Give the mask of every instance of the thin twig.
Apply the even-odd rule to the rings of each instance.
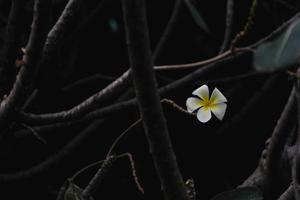
[[[40,141],[44,144],[47,144],[47,141],[43,138],[31,127],[23,123],[20,124],[27,129],[31,132],[32,132],[33,135]]]
[[[152,56],[153,56],[154,63],[156,63],[158,61],[159,57],[164,49],[170,37],[171,33],[172,33],[178,18],[182,5],[183,0],[176,0],[174,6],[171,16],[168,22],[158,43]]]
[[[205,81],[207,85],[208,84],[216,84],[220,85],[227,84],[232,84],[234,82],[248,81],[259,77],[264,77],[270,74],[266,74],[254,71],[255,72],[251,71],[246,73],[230,76],[222,78],[213,79],[209,79]]]
[[[164,99],[162,100],[161,101],[161,102],[171,106],[178,111],[187,115],[195,117],[196,115],[195,113],[191,113],[189,112],[185,109],[177,104],[173,101],[169,99]]]
[[[128,153],[125,153],[115,156],[115,159],[119,159],[123,157],[128,157],[130,164],[132,175],[132,176],[139,191],[143,194],[144,194],[144,190],[140,183],[139,179],[138,179],[134,162],[134,160],[131,154],[127,152]],[[96,166],[101,165],[107,160],[102,160],[93,163],[81,169],[77,172],[70,178],[68,179],[73,182],[74,182],[76,178],[89,169]],[[63,187],[62,186],[61,191],[63,191]],[[62,193],[64,192],[61,192],[58,194]]]
[[[101,165],[102,165],[105,160],[101,160],[96,162],[95,162],[86,166],[75,173],[70,179],[71,181],[75,181],[75,179],[81,175],[83,173],[89,169],[96,166]],[[118,159],[126,156],[128,155],[125,153],[123,154],[121,154],[117,156],[115,156],[117,160]]]
[[[61,187],[57,196],[56,200],[64,200],[64,195],[66,191],[68,188],[69,184],[69,180],[66,180]]]
[[[212,58],[197,62],[184,64],[168,65],[159,66],[155,66],[154,69],[158,71],[169,70],[175,70],[188,69],[192,69],[198,67],[200,67],[214,63],[229,57],[232,55],[232,51],[229,50]],[[236,53],[253,52],[253,49],[249,48],[236,48],[235,50],[235,54]]]
[[[144,193],[144,190],[140,183],[138,178],[136,172],[135,166],[133,158],[131,154],[127,152],[128,153],[124,153],[117,156],[115,156],[117,160],[118,159],[127,156],[129,160],[132,172],[132,175],[136,184],[138,188],[141,192],[142,193]],[[72,181],[73,181],[79,176],[86,171],[91,168],[102,164],[105,160],[100,160],[102,161],[93,162],[95,163],[90,164],[87,166],[81,169],[73,175],[70,179]]]
[[[216,132],[218,134],[223,134],[231,128],[233,127],[245,118],[249,112],[251,112],[263,98],[263,97],[266,93],[269,90],[277,83],[280,75],[276,75],[274,76],[269,78],[260,89],[255,92],[255,93],[238,112],[231,117],[229,121],[225,122]]]
[[[124,131],[115,139],[113,143],[110,147],[106,156],[107,157],[109,157],[115,154],[114,152],[116,147],[119,143],[122,138],[131,130],[136,126],[142,122],[141,118],[139,119],[132,124]]]
[[[142,119],[140,118],[137,120],[132,124],[125,130],[115,139],[108,152],[106,156],[107,157],[108,157],[115,154],[115,149],[121,140],[122,139],[123,139],[126,134],[131,130],[142,122]],[[188,115],[195,117],[196,115],[193,113],[187,112],[186,109],[183,108],[177,104],[173,101],[169,99],[162,99],[161,102],[162,103],[172,106],[172,108],[176,109],[176,110]]]
[[[121,140],[122,139],[123,139],[125,135],[135,127],[141,123],[142,121],[142,119],[140,118],[133,123],[117,137],[114,141],[112,145],[111,145],[109,150],[106,156],[107,157],[108,157],[115,154],[115,149]],[[172,108],[176,109],[176,110],[190,116],[196,117],[195,113],[191,113],[186,111],[187,110],[183,108],[177,104],[173,101],[169,99],[162,99],[161,102],[162,103],[172,106]]]
[[[39,134],[51,133],[55,133],[57,130],[61,130],[75,126],[83,127],[85,125],[89,125],[87,124],[91,121],[83,119],[82,119],[78,120],[76,120],[65,122],[60,122],[46,125],[38,126],[32,126],[32,129]],[[31,131],[30,131],[27,129],[23,129],[19,130],[18,129],[15,133],[14,131],[14,136],[17,138],[23,138],[23,137],[31,135]]]
[[[130,164],[133,178],[134,178],[135,183],[137,187],[142,194],[144,194],[144,190],[142,186],[139,181],[136,171],[134,160],[132,154],[128,153],[126,153],[129,159]]]
[[[239,32],[232,41],[231,44],[231,48],[230,46],[231,51],[235,51],[236,46],[238,42],[247,35],[250,30],[251,27],[254,22],[254,18],[256,13],[257,4],[257,0],[252,0],[252,4],[250,10],[247,20],[247,21],[242,31]]]
[[[100,81],[109,82],[109,83],[114,81],[115,79],[116,81],[116,77],[105,75],[100,74],[96,74],[88,77],[85,77],[66,86],[61,89],[64,92],[72,90],[76,90],[77,88],[78,87],[82,87],[80,86],[84,85]]]
[[[31,105],[36,98],[37,98],[39,91],[40,90],[35,89],[27,99],[23,105],[21,109],[22,111],[26,111]]]
[[[276,29],[269,34],[265,37],[259,40],[253,44],[249,45],[249,48],[253,48],[253,49],[258,47],[259,45],[264,43],[273,39],[279,35],[281,33],[291,24],[299,18],[300,14],[299,12],[297,13],[292,17],[288,20],[286,21]]]
[[[224,37],[223,42],[219,51],[219,54],[223,53],[227,47],[230,41],[230,37],[231,37],[233,23],[234,13],[234,0],[227,0],[226,17],[226,23]]]

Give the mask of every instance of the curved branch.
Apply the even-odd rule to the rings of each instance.
[[[293,16],[293,17],[286,21],[271,33],[269,34],[265,37],[261,39],[248,47],[252,48],[255,48],[259,46],[261,44],[270,40],[271,40],[276,37],[281,33],[291,24],[299,18],[300,14],[299,11],[298,13]]]
[[[78,109],[75,107],[70,110],[56,113],[42,114],[37,114],[25,113],[21,112],[19,115],[20,121],[26,124],[35,124],[40,125],[71,120],[77,119],[84,114],[87,114],[82,118],[89,119],[96,117],[102,117],[105,115],[114,113],[130,107],[134,107],[136,103],[136,99],[132,99],[122,103],[118,103],[98,109],[89,113],[85,113],[78,110],[78,112],[81,112],[80,115],[78,113],[74,113],[74,115],[70,116],[70,112],[71,113],[75,112],[73,110]],[[209,65],[203,67],[189,74],[184,77],[169,84],[160,88],[159,92],[162,97],[167,95],[167,93],[171,92],[199,80],[203,75],[207,73],[215,70],[219,68],[223,64],[229,61],[242,55],[242,53],[236,55],[236,56],[217,61]],[[110,84],[107,88],[102,91],[107,91],[114,92],[114,85]],[[99,95],[97,100],[102,99],[104,94],[108,96],[111,95],[108,93],[104,93],[101,95]],[[88,104],[82,103],[80,105],[90,106]],[[122,77],[126,80],[125,76]]]
[[[48,34],[43,48],[42,53],[41,61],[40,61],[37,74],[41,74],[42,70],[45,71],[43,72],[48,71],[52,63],[58,49],[62,44],[64,38],[65,38],[67,31],[68,33],[71,29],[72,30],[75,17],[74,17],[76,13],[80,7],[82,0],[69,0],[63,11],[61,15],[57,21]]]
[[[182,3],[182,0],[176,0],[171,16],[166,27],[163,32],[162,36],[161,36],[159,41],[153,53],[153,61],[156,63],[160,56],[162,51],[164,50],[165,46],[168,41],[170,35],[173,31],[175,25],[177,21],[178,15],[179,15]]]
[[[75,150],[76,147],[80,144],[92,134],[96,132],[95,131],[103,122],[103,120],[97,120],[91,124],[84,130],[77,135],[72,139],[61,149],[56,153],[44,161],[33,167],[19,172],[12,173],[0,174],[0,182],[10,182],[25,179],[39,174],[44,172],[66,157]],[[40,0],[43,1],[45,0]]]
[[[294,200],[294,196],[293,185],[291,184],[281,195],[278,199],[279,200]]]
[[[59,122],[77,119],[81,117],[97,107],[101,103],[105,100],[109,99],[113,95],[117,94],[127,85],[130,72],[128,69],[122,76],[117,79],[111,84],[106,87],[78,105],[68,110],[55,113],[42,114],[22,113],[21,111],[20,115],[21,121],[30,124],[34,123],[41,124],[47,124],[55,122]],[[163,97],[167,93],[184,86],[196,80],[204,74],[214,70],[219,67],[221,63],[229,62],[228,61],[241,56],[244,52],[239,53],[234,56],[222,59],[215,59],[211,64],[201,68],[189,74],[184,77],[165,86],[160,88],[159,92]],[[192,66],[201,65],[207,64],[203,62],[198,62],[193,64],[188,64],[189,66],[194,65]],[[155,68],[160,70],[160,66]],[[107,112],[106,108],[103,109]],[[92,113],[96,113],[94,110]],[[100,114],[101,112],[96,111]],[[133,102],[129,104],[132,105]]]
[[[46,33],[45,32],[45,25],[47,25],[49,7],[51,4],[51,0],[35,0],[35,11],[33,20],[32,27],[29,39],[23,59],[24,64],[21,68],[16,78],[16,80],[10,93],[8,97],[1,102],[0,107],[0,124],[1,130],[0,134],[4,134],[6,128],[10,126],[11,121],[11,117],[15,114],[15,110],[18,110],[24,100],[24,97],[28,91],[26,91],[26,87],[28,87],[32,80],[33,73],[40,53],[43,45]]]
[[[264,191],[269,191],[272,181],[276,178],[275,174],[278,169],[279,164],[278,162],[283,160],[282,157],[282,153],[288,137],[293,130],[290,130],[293,125],[296,113],[295,86],[290,93],[290,95],[286,105],[273,131],[271,138],[266,141],[266,147],[262,154],[258,165],[256,169],[244,182],[241,186],[252,186],[254,185],[260,187]]]
[[[146,9],[144,0],[123,0],[122,2],[127,40],[129,58],[132,71],[132,77],[137,98],[140,112],[143,122],[146,135],[156,170],[158,174],[165,197],[169,200],[188,200],[186,189],[176,161],[176,157],[173,150],[166,123],[160,102],[158,92],[156,88],[156,82],[153,67],[153,62],[151,56],[150,46],[147,23],[146,16]]]
[[[86,113],[79,111],[85,107],[85,106],[89,107],[88,103],[81,102],[83,103],[79,104],[81,108],[75,107],[69,110],[63,111],[56,113],[43,114],[39,116],[34,114],[24,113],[22,115],[24,120],[31,121],[35,121],[41,121],[37,123],[43,123],[41,122],[48,123],[63,120],[68,120],[72,118],[67,115],[79,116]],[[155,67],[155,70],[159,70],[174,69],[183,68],[198,67],[210,64],[218,63],[224,59],[224,60],[233,55],[228,51],[213,58],[204,61],[193,63],[180,65],[160,66]],[[292,18],[270,34],[268,36],[249,46],[251,48],[255,48],[260,44],[272,38],[286,28],[287,26],[298,18],[300,14],[298,13]],[[168,90],[168,88],[173,87],[177,85],[180,85],[186,81],[183,77],[179,82],[175,82],[168,85],[162,90]],[[129,71],[127,71],[119,78],[123,78],[123,80],[128,80],[129,76]],[[102,99],[100,94],[98,93],[102,93],[110,97],[110,94],[106,94],[101,91],[94,95],[99,96],[94,99]],[[103,90],[111,91],[115,90],[111,84]],[[199,71],[203,71],[200,69],[190,75],[192,76],[196,75]],[[241,54],[245,53],[244,51],[250,50],[247,48],[245,49],[241,49]],[[74,114],[76,109],[79,114]],[[237,48],[236,51],[240,51]],[[126,72],[128,74],[125,76]],[[89,99],[94,98],[90,97]],[[120,84],[121,86],[124,84]]]
[[[268,170],[273,173],[276,169],[278,163],[277,163],[281,155],[281,153],[283,149],[288,135],[290,131],[289,132],[290,127],[293,127],[294,120],[296,115],[296,88],[294,87],[291,92],[289,98],[279,119],[273,131],[271,139],[269,148],[268,149],[268,156],[266,160],[266,165]]]
[[[20,0],[11,0],[11,8],[7,23],[6,30],[4,38],[4,43],[1,50],[0,67],[0,98],[2,98],[4,94],[8,94],[14,82],[17,70],[15,63],[17,56],[19,41],[23,33],[22,29],[22,25],[24,12],[24,6],[26,1]]]
[[[269,90],[277,83],[280,76],[280,73],[278,76],[278,74],[274,76],[269,78],[263,85],[262,87],[258,89],[255,93],[238,112],[231,117],[229,121],[225,122],[216,132],[218,133],[216,134],[222,134],[224,133],[236,125],[246,117],[249,112],[251,112],[263,98],[263,97],[266,93]]]
[[[224,39],[220,49],[219,54],[220,54],[225,51],[226,47],[227,48],[230,41],[230,37],[231,35],[233,22],[234,10],[234,0],[227,0],[226,18],[226,24],[225,28]]]

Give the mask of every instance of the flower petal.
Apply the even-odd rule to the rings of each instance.
[[[225,114],[225,113],[227,106],[225,103],[218,103],[220,104],[216,104],[214,105],[210,108],[214,115],[220,120],[222,120]]]
[[[204,123],[210,120],[211,118],[211,112],[210,108],[202,107],[198,110],[197,115],[197,117],[200,122]]]
[[[194,111],[202,106],[203,106],[203,101],[200,99],[193,97],[191,97],[187,99],[186,102],[187,111],[189,112],[193,112]]]
[[[204,100],[204,101],[208,101],[209,99],[209,90],[207,85],[203,85],[197,89],[195,91],[194,90],[192,94],[197,96]]]
[[[210,102],[211,100],[212,104],[216,104],[220,103],[227,102],[227,100],[223,94],[216,88],[215,87],[210,98]]]

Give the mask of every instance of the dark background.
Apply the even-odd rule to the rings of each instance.
[[[233,188],[242,183],[255,168],[264,146],[264,141],[268,138],[285,103],[292,84],[286,75],[282,74],[278,79],[275,86],[267,90],[254,107],[244,116],[222,133],[217,132],[227,123],[244,107],[265,82],[268,76],[260,76],[246,81],[217,85],[209,84],[211,91],[216,85],[228,99],[228,109],[223,121],[219,121],[215,118],[204,124],[169,107],[164,107],[170,133],[181,171],[185,179],[194,178],[198,199],[208,199],[220,192]],[[37,113],[54,112],[70,108],[106,86],[110,81],[100,80],[90,82],[65,93],[61,89],[75,81],[98,73],[116,78],[128,68],[127,50],[120,1],[106,1],[101,10],[90,19],[83,27],[77,26],[86,19],[96,7],[100,1],[85,1],[78,17],[78,23],[68,37],[58,53],[53,72],[41,75],[38,85],[42,88],[38,97],[28,111]],[[93,162],[103,159],[114,139],[138,118],[138,112],[127,112],[105,119],[105,123],[67,157],[63,161],[31,178],[7,183],[1,183],[1,199],[55,199],[59,189],[65,180],[83,167]],[[187,63],[207,59],[217,54],[223,39],[225,24],[226,0],[213,0],[207,1],[191,0],[197,8],[211,31],[207,34],[196,24],[185,4],[183,4],[175,27],[163,52],[155,65]],[[95,195],[95,199],[161,199],[160,187],[152,162],[142,127],[138,125],[122,141],[118,148],[119,153],[130,152],[134,158],[138,177],[145,190],[145,195],[141,195],[134,184],[129,163],[126,158],[119,159]],[[43,144],[33,136],[8,138],[0,144],[1,173],[11,173],[32,167],[53,155],[75,135],[88,125],[78,125],[70,128],[42,134],[48,144]],[[267,35],[296,12],[296,7],[290,8],[275,0],[259,0],[254,26],[238,46],[246,46]],[[224,69],[209,74],[194,84],[171,93],[168,97],[185,108],[185,99],[190,96],[193,90],[211,80],[251,71],[252,57],[248,55],[224,64]],[[173,8],[174,0],[156,1],[147,1],[147,11],[152,50],[154,49],[166,25]],[[234,35],[244,27],[252,1],[247,1],[235,1],[233,28]],[[24,36],[21,47],[25,46],[30,29],[32,14],[32,1],[28,1],[24,23]],[[175,80],[191,72],[192,70],[160,72],[168,79],[158,78],[160,86],[171,80]],[[51,9],[53,14],[50,26],[52,26],[64,7],[66,1],[57,1]],[[93,168],[77,179],[75,183],[83,188],[98,168]],[[0,11],[5,20],[9,11],[10,1],[3,1]],[[11,132],[24,128],[20,124],[15,124]],[[6,23],[0,22],[1,35]],[[294,6],[297,1],[284,1]],[[238,86],[241,87],[235,93],[231,91]]]

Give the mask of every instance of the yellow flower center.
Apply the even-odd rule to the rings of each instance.
[[[203,103],[204,103],[203,107],[207,108],[211,108],[213,106],[213,102],[209,99],[208,100],[204,100]]]

